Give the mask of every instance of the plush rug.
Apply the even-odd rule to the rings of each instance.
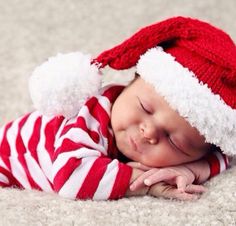
[[[174,15],[182,15],[196,17],[211,22],[226,31],[236,40],[236,0],[197,0],[167,1],[155,0],[123,0],[115,1],[103,0],[99,1],[73,0],[49,0],[45,1],[29,0],[0,0],[0,120],[0,125],[33,109],[29,97],[27,83],[33,69],[49,57],[59,52],[65,53],[79,50],[96,56],[101,51],[111,47],[128,37],[140,27],[144,26]],[[233,165],[228,171],[214,178],[206,184],[208,190],[199,200],[192,202],[184,202],[146,197],[137,197],[115,201],[72,201],[61,198],[55,194],[48,194],[36,191],[20,191],[16,189],[0,189],[0,225],[49,225],[53,226],[64,225],[138,225],[142,226],[149,225],[173,225],[177,226],[190,225],[236,225],[236,166]],[[123,74],[132,75],[129,71],[119,74],[107,70],[104,82],[110,82],[114,80],[122,82],[125,80]]]

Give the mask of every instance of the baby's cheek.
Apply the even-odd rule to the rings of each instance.
[[[141,159],[141,163],[147,166],[152,167],[158,167],[167,166],[168,162],[168,159],[166,158],[161,157],[157,156],[145,156]]]
[[[195,151],[195,153],[192,153],[191,157],[191,161],[195,161],[200,159],[205,156],[208,152],[206,151],[207,152],[203,151]]]

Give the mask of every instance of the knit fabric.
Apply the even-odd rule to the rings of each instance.
[[[204,157],[208,163],[210,167],[210,177],[213,177],[222,172],[227,168],[229,164],[229,160],[227,156],[222,154],[219,150],[215,150],[214,154],[210,154]]]
[[[115,199],[123,197],[128,187],[132,171],[131,167],[117,160],[119,156],[110,127],[110,106],[124,87],[119,86],[115,86],[102,91],[101,95],[92,97],[86,103],[81,109],[78,116],[68,121],[62,117],[55,117],[51,118],[40,115],[37,111],[26,115],[4,126],[0,131],[0,186],[16,186],[20,188],[32,189],[36,189],[48,192],[55,192],[64,197],[74,199],[89,199],[100,200]]]
[[[165,51],[175,57],[178,62],[195,73],[200,81],[208,84],[214,94],[219,94],[224,101],[233,108],[236,109],[236,96],[235,92],[236,84],[236,46],[230,37],[225,33],[219,29],[214,27],[207,23],[194,19],[180,17],[176,17],[145,27],[124,42],[117,46],[100,54],[94,61],[100,63],[102,68],[108,65],[113,68],[119,70],[131,68],[136,65],[141,55],[143,55],[147,50],[157,46],[163,46]]]
[[[137,65],[137,71],[143,79],[153,85],[158,93],[163,96],[172,108],[177,111],[183,117],[206,138],[206,142],[214,144],[219,147],[225,153],[229,155],[235,155],[236,145],[235,139],[236,135],[236,45],[226,33],[208,23],[194,19],[181,17],[174,17],[152,25],[145,27],[123,42],[119,45],[109,50],[102,52],[98,57],[93,60],[102,68],[108,65],[113,68],[118,70],[127,69]],[[167,63],[156,54],[157,58],[152,57],[155,49],[161,49],[167,54],[172,62]],[[181,70],[175,71],[176,66]],[[179,101],[175,100],[179,97]],[[184,97],[182,101],[181,96]]]

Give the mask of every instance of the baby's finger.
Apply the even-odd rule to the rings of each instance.
[[[191,194],[184,192],[180,192],[182,193],[178,193],[172,194],[172,198],[184,201],[191,201],[196,200],[200,198],[200,196],[196,194]]]
[[[176,175],[174,172],[161,169],[156,172],[152,174],[144,180],[144,184],[148,186],[150,186],[156,183],[163,181],[168,182],[177,176]]]
[[[131,166],[131,167],[139,169],[145,171],[152,169],[152,168],[142,164],[143,163],[137,162],[128,162],[127,165]]]
[[[144,165],[143,164],[139,162],[140,163],[138,163],[140,168],[139,169],[146,171],[153,169],[153,167],[151,167]]]
[[[133,168],[138,168],[138,164],[140,163],[137,162],[127,162],[129,163],[125,163]]]
[[[187,186],[185,190],[185,192],[190,193],[199,193],[199,194],[203,193],[207,191],[207,188],[202,185],[197,185],[191,184]]]
[[[185,192],[179,192],[179,190],[175,188],[172,187],[172,188],[166,190],[165,195],[166,198],[171,198],[184,201],[189,201],[198,199],[200,196],[196,194],[192,194]]]
[[[142,174],[131,183],[130,188],[131,191],[134,191],[140,188],[145,186],[144,181],[144,180],[156,171],[159,169],[154,169],[156,168],[152,169],[148,171],[147,171]]]
[[[149,189],[150,193],[149,194],[153,195],[156,197],[162,197],[171,199],[175,199],[185,201],[195,200],[199,198],[200,196],[196,194],[191,194],[184,192],[179,192],[179,190],[175,187],[171,185],[165,183],[165,182],[162,182],[158,183]]]
[[[186,191],[187,183],[186,177],[182,176],[178,176],[176,179],[176,182],[177,188],[179,191],[180,192],[185,192]]]

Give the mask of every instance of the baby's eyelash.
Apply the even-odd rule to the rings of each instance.
[[[187,152],[185,151],[180,148],[174,143],[170,137],[168,137],[168,140],[170,144],[171,145],[176,149],[180,151],[186,155],[187,156],[192,156]]]
[[[168,137],[168,140],[170,144],[176,148],[177,148],[177,147],[173,141],[172,141],[170,137]]]
[[[151,114],[153,113],[145,107],[139,98],[138,97],[139,101],[141,107],[146,113]]]
[[[173,141],[168,134],[168,138],[167,136],[169,143],[173,146],[175,146],[173,147],[179,150],[181,150]]]

